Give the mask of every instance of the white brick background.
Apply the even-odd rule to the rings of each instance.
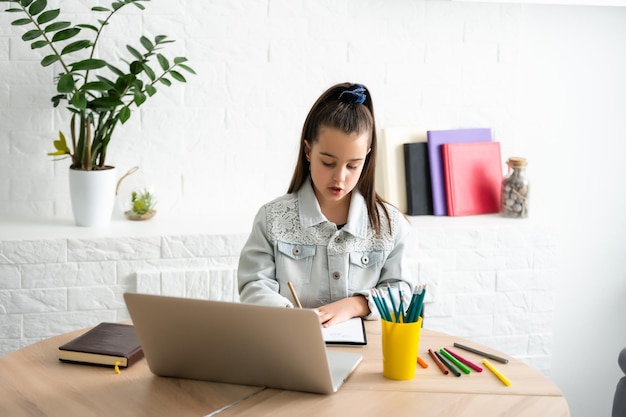
[[[98,238],[83,238],[0,241],[0,355],[44,338],[75,329],[94,325],[101,321],[115,321],[129,318],[121,296],[126,291],[220,300],[237,301],[236,270],[238,255],[247,235],[208,235]],[[430,217],[411,217],[414,228],[407,256],[409,270],[428,286],[425,327],[447,332],[488,344],[523,360],[549,374],[551,352],[555,264],[553,231],[526,221],[508,221],[495,216],[481,217],[453,223]]]
[[[347,0],[300,0],[178,1],[152,0],[142,14],[131,6],[116,15],[104,36],[102,50],[105,56],[127,55],[125,44],[138,45],[139,36],[165,34],[177,41],[164,51],[168,56],[185,55],[198,75],[188,75],[188,83],[163,88],[115,132],[106,160],[123,172],[138,164],[141,170],[123,182],[122,196],[138,185],[152,185],[158,194],[160,216],[196,215],[252,217],[262,202],[285,192],[293,167],[302,123],[310,106],[323,90],[336,82],[351,81],[365,83],[372,92],[379,127],[416,124],[430,128],[468,126],[493,128],[506,156],[516,149],[516,133],[513,123],[516,111],[511,100],[518,77],[518,28],[522,15],[520,5],[462,4],[439,0],[407,0],[395,2]],[[4,217],[71,217],[66,161],[53,163],[47,155],[59,129],[68,134],[69,112],[50,107],[55,69],[38,65],[44,51],[32,49],[19,38],[25,29],[8,24],[17,14],[0,13],[0,102],[0,214]],[[92,2],[66,0],[61,5],[74,22],[93,21],[87,12]],[[244,194],[246,204],[232,204],[232,198]]]

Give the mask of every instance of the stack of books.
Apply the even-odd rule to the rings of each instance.
[[[428,130],[424,141],[403,143],[406,196],[406,206],[400,209],[410,215],[462,216],[495,213],[499,212],[501,187],[503,175],[503,166],[499,142],[493,141],[491,128],[473,128],[472,129]]]

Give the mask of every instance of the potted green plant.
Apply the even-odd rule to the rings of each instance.
[[[40,61],[43,67],[54,65],[60,69],[55,79],[57,93],[51,98],[54,108],[64,103],[70,115],[69,128],[69,145],[66,135],[59,131],[59,137],[53,143],[56,150],[48,154],[54,157],[71,158],[70,173],[70,191],[72,195],[72,206],[77,225],[88,226],[110,221],[114,203],[115,168],[106,164],[107,150],[117,126],[126,122],[131,117],[133,108],[137,108],[156,93],[159,85],[170,86],[172,81],[187,82],[180,70],[195,74],[194,70],[187,65],[186,57],[175,57],[172,61],[159,52],[167,44],[174,41],[161,34],[151,39],[142,35],[137,46],[128,45],[120,59],[124,66],[96,57],[98,44],[111,19],[124,7],[132,5],[143,11],[146,0],[114,0],[110,7],[96,6],[91,9],[97,23],[74,24],[64,19],[60,8],[49,8],[47,0],[0,0],[9,4],[7,12],[21,15],[10,23],[15,26],[25,26],[29,28],[22,36],[22,40],[29,42],[32,49],[46,48],[49,53]],[[106,172],[111,178],[107,184],[87,185],[87,189],[75,192],[74,187],[86,183],[93,172]],[[79,219],[78,211],[84,206],[91,207],[95,205],[95,209],[104,209],[104,219],[91,218],[96,214],[88,214]],[[85,200],[91,195],[95,196],[93,204]],[[101,190],[106,196],[99,196]]]
[[[125,211],[126,217],[131,220],[148,220],[153,217],[156,213],[155,207],[157,202],[154,192],[152,192],[147,188],[131,191],[131,200],[129,205],[129,209]]]

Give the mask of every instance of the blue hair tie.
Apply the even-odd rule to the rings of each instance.
[[[365,103],[366,99],[367,99],[366,90],[363,86],[358,84],[354,84],[353,86],[341,92],[338,98],[341,101],[347,103],[361,104]]]

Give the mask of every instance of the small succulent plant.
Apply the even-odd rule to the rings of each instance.
[[[154,208],[157,202],[154,193],[149,191],[148,189],[144,189],[131,192],[131,197],[130,208],[126,213],[127,217],[134,220],[143,220],[151,218],[156,212]]]

